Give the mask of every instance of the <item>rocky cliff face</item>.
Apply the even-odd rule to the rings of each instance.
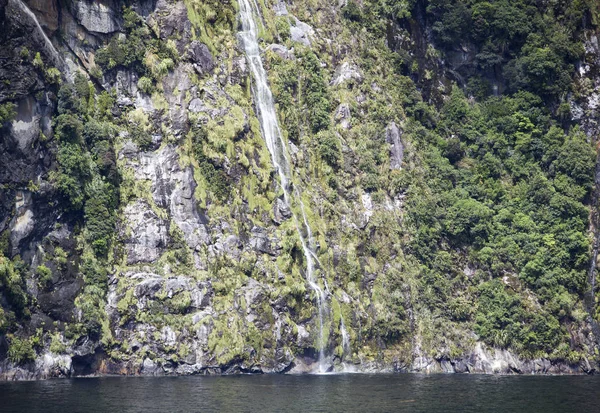
[[[252,92],[253,79],[238,39],[237,5],[230,1],[164,0],[130,1],[0,0],[0,104],[14,104],[14,113],[0,128],[0,332],[0,378],[21,379],[97,374],[200,374],[253,372],[307,372],[314,369],[321,346],[330,370],[515,373],[592,373],[597,367],[593,294],[586,313],[563,321],[571,341],[569,357],[544,352],[526,353],[485,343],[474,330],[475,316],[449,318],[422,304],[420,296],[433,285],[410,247],[411,221],[404,206],[421,195],[409,192],[407,182],[421,163],[416,132],[407,137],[409,102],[422,102],[421,92],[432,106],[446,100],[461,72],[452,61],[443,61],[436,55],[422,9],[409,20],[392,19],[383,32],[372,35],[348,26],[348,6],[336,2],[258,1],[263,56],[293,168],[292,187],[300,189],[316,246],[316,280],[326,293],[325,318],[319,321],[315,293],[307,286],[306,265],[291,209],[284,201],[256,113]],[[587,92],[571,99],[572,112],[592,141],[596,137],[597,92],[588,84]],[[576,82],[599,82],[597,39],[591,28]],[[414,55],[421,65],[412,78],[398,75],[393,51],[399,49]],[[463,278],[472,280],[477,269],[465,264]],[[595,259],[588,282],[594,285]]]

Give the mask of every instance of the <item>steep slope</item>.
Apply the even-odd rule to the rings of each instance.
[[[0,0],[0,114],[2,123],[0,149],[0,292],[0,375],[4,378],[36,378],[93,374],[197,374],[251,372],[305,372],[323,370],[560,373],[592,372],[598,367],[595,287],[597,250],[597,90],[599,58],[594,2],[547,6],[524,2],[385,1],[381,2],[271,1],[246,2],[185,0],[130,1]],[[244,42],[251,15],[258,35],[258,54]],[[276,113],[269,110],[271,92]]]

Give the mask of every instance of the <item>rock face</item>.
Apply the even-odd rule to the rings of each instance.
[[[83,0],[74,2],[72,12],[78,22],[90,32],[96,33],[107,34],[114,32],[120,29],[122,24],[119,17],[118,8],[118,4],[112,0],[105,0],[97,1]]]
[[[41,25],[51,37],[57,29],[59,24],[58,6],[56,0],[26,0],[27,6],[36,14]]]
[[[195,40],[190,43],[190,45],[187,53],[189,58],[192,62],[195,70],[201,75],[209,73],[214,69],[214,64],[212,55],[206,45]]]
[[[553,354],[526,360],[510,349],[490,348],[475,333],[474,303],[462,303],[458,285],[489,276],[483,266],[466,264],[447,294],[459,313],[452,320],[421,305],[423,290],[436,287],[416,280],[423,270],[413,253],[412,223],[404,208],[417,197],[398,170],[412,171],[415,141],[405,114],[414,111],[433,124],[440,121],[430,112],[419,113],[428,97],[451,92],[435,72],[436,90],[421,93],[406,74],[417,77],[420,68],[402,67],[415,56],[398,54],[393,65],[384,65],[388,56],[410,44],[421,55],[436,55],[427,45],[409,37],[390,20],[385,39],[374,39],[346,16],[348,2],[271,1],[274,10],[261,10],[259,44],[279,122],[291,168],[288,191],[298,191],[287,203],[263,135],[254,96],[256,81],[241,47],[233,2],[166,0],[132,0],[124,3],[140,20],[125,22],[122,3],[114,0],[0,0],[0,105],[14,102],[15,113],[0,128],[0,379],[12,380],[109,374],[164,375],[313,372],[323,364],[330,371],[511,374],[591,374],[599,367],[594,351],[594,324],[583,320],[581,302],[573,303],[566,328],[572,342],[566,354],[580,359],[573,365]],[[600,50],[596,33],[585,42],[586,60],[578,67],[581,86],[569,101],[573,118],[593,140],[598,135]],[[7,350],[21,339],[35,346],[19,360]],[[69,114],[68,105],[80,110],[65,123],[78,135],[71,142],[58,115]],[[471,50],[451,54],[449,65],[475,59]],[[510,291],[520,287],[519,275],[507,274],[501,279]],[[59,186],[60,173],[81,169],[78,179]],[[99,248],[97,231],[108,226],[106,249]],[[85,200],[78,206],[72,204],[68,190],[79,190]],[[67,144],[81,151],[71,158],[61,151]],[[94,202],[106,196],[109,207],[106,212]],[[21,290],[25,297],[22,309],[14,298]],[[439,253],[439,266],[447,266],[447,256]],[[56,66],[61,80],[53,79]],[[538,306],[535,296],[527,305]]]
[[[334,86],[338,86],[344,83],[352,81],[361,82],[363,78],[358,68],[354,65],[348,62],[344,62],[339,66],[337,67],[332,80],[331,79],[330,85]]]
[[[141,201],[138,201],[127,206],[124,212],[125,219],[129,226],[127,231],[131,234],[125,242],[127,249],[127,262],[130,264],[144,262],[154,262],[159,258],[166,249],[169,241],[168,234],[167,223],[159,218],[150,208],[147,204]]]
[[[313,28],[309,25],[301,21],[294,17],[294,22],[290,29],[291,37],[294,42],[302,43],[306,46],[310,46],[311,42],[311,38],[314,36],[314,32]]]
[[[402,163],[404,156],[404,146],[402,142],[401,137],[402,132],[393,121],[386,129],[386,141],[390,146],[390,169],[401,169]]]

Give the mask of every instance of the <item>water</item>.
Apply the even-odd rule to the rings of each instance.
[[[12,413],[116,412],[122,413],[137,412],[278,412],[515,412],[547,413],[570,412],[598,412],[600,404],[600,376],[558,376],[554,377],[520,376],[444,375],[425,376],[412,374],[390,375],[370,375],[349,374],[345,375],[325,375],[289,376],[275,375],[255,376],[128,378],[121,377],[0,383],[0,412]]]
[[[59,54],[39,23],[34,13],[20,0],[13,0],[16,5],[34,22],[37,28],[37,32],[41,35],[47,48],[50,52],[53,59],[58,62],[62,62]]]
[[[292,169],[285,143],[278,122],[272,95],[267,79],[267,75],[262,63],[258,41],[258,31],[254,16],[255,11],[260,16],[255,0],[253,0],[254,10],[249,0],[239,0],[240,16],[242,30],[239,34],[243,46],[253,75],[254,83],[253,89],[258,118],[261,126],[262,133],[270,153],[273,165],[279,175],[279,182],[283,192],[285,202],[289,207],[294,202],[298,205],[302,219],[302,225],[294,209],[290,208],[293,214],[293,218],[301,243],[306,263],[306,280],[316,296],[319,322],[319,335],[318,339],[319,355],[318,371],[323,372],[327,370],[324,361],[325,336],[323,331],[324,321],[324,314],[327,310],[326,301],[326,292],[317,283],[315,275],[315,261],[317,261],[312,233],[301,197],[300,193],[297,187],[292,190]],[[302,232],[306,230],[306,235]]]

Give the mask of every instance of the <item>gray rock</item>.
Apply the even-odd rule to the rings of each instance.
[[[151,181],[152,197],[157,206],[166,210],[174,223],[181,229],[188,245],[192,250],[197,251],[204,245],[208,244],[210,240],[206,226],[209,220],[198,210],[194,194],[196,186],[191,167],[182,168],[179,163],[179,157],[173,146],[168,145],[157,152],[140,154],[136,159],[132,159],[131,165],[134,169],[136,179]]]
[[[284,221],[292,217],[292,213],[290,207],[286,204],[284,200],[278,197],[273,206],[274,219],[275,223],[280,224]]]
[[[194,69],[201,75],[204,75],[212,72],[215,66],[212,54],[206,45],[196,40],[195,40],[190,43],[186,56],[193,64]]]
[[[248,75],[249,71],[246,60],[245,56],[240,56],[233,59],[233,67],[231,71],[230,78],[230,82],[233,84],[240,84],[244,78]]]
[[[204,104],[202,100],[198,98],[195,98],[191,100],[187,109],[194,113],[198,113],[206,110],[207,108]]]
[[[72,3],[73,10],[73,14],[80,24],[85,27],[88,31],[105,34],[111,33],[121,29],[121,22],[118,12],[121,8],[112,0],[95,1],[85,0],[80,0]]]
[[[267,234],[266,229],[256,226],[252,228],[250,238],[250,244],[253,249],[262,253],[269,254],[273,254],[270,241]]]
[[[16,213],[10,224],[10,239],[14,254],[18,253],[18,248],[21,241],[22,240],[31,234],[35,227],[35,221],[32,205],[31,193],[28,191],[17,191],[15,199],[15,209]]]
[[[149,358],[145,358],[143,361],[141,370],[141,374],[144,375],[157,375],[161,373],[161,370],[159,366],[154,361]]]
[[[285,2],[280,0],[279,2],[273,5],[273,12],[274,10],[276,16],[283,16],[288,15],[288,11]]]
[[[350,129],[351,125],[351,115],[350,108],[348,104],[343,103],[338,106],[335,112],[334,118],[339,125],[344,129]]]
[[[344,62],[336,68],[334,75],[330,83],[331,86],[337,86],[343,83],[349,82],[353,80],[360,83],[363,79],[363,77],[358,67],[348,62]]]
[[[135,294],[138,298],[145,297],[153,297],[161,289],[163,285],[163,278],[157,275],[156,277],[146,279],[138,284],[135,289]]]
[[[290,28],[290,32],[292,41],[304,44],[306,46],[310,46],[311,40],[315,33],[313,28],[309,25],[301,21],[294,17],[294,22]]]
[[[404,146],[401,138],[402,134],[402,130],[397,126],[395,122],[391,122],[386,129],[386,141],[390,146],[390,169],[401,169],[402,164],[404,155]]]
[[[295,57],[293,51],[288,50],[285,46],[278,44],[272,44],[266,49],[272,51],[278,55],[283,59],[288,60],[293,60]]]
[[[26,2],[28,6],[35,14],[40,24],[50,36],[58,29],[58,15],[57,0],[27,0]]]
[[[130,264],[155,261],[160,257],[167,247],[169,238],[168,235],[167,223],[162,219],[142,200],[138,200],[129,204],[124,210],[125,221],[129,228],[131,234],[125,241],[127,253],[127,263]]]
[[[149,22],[151,26],[159,27],[160,33],[160,37],[164,40],[170,39],[174,40],[178,51],[183,56],[192,36],[192,26],[187,14],[187,8],[183,0],[158,0],[156,3],[156,9],[154,13],[149,16]]]

